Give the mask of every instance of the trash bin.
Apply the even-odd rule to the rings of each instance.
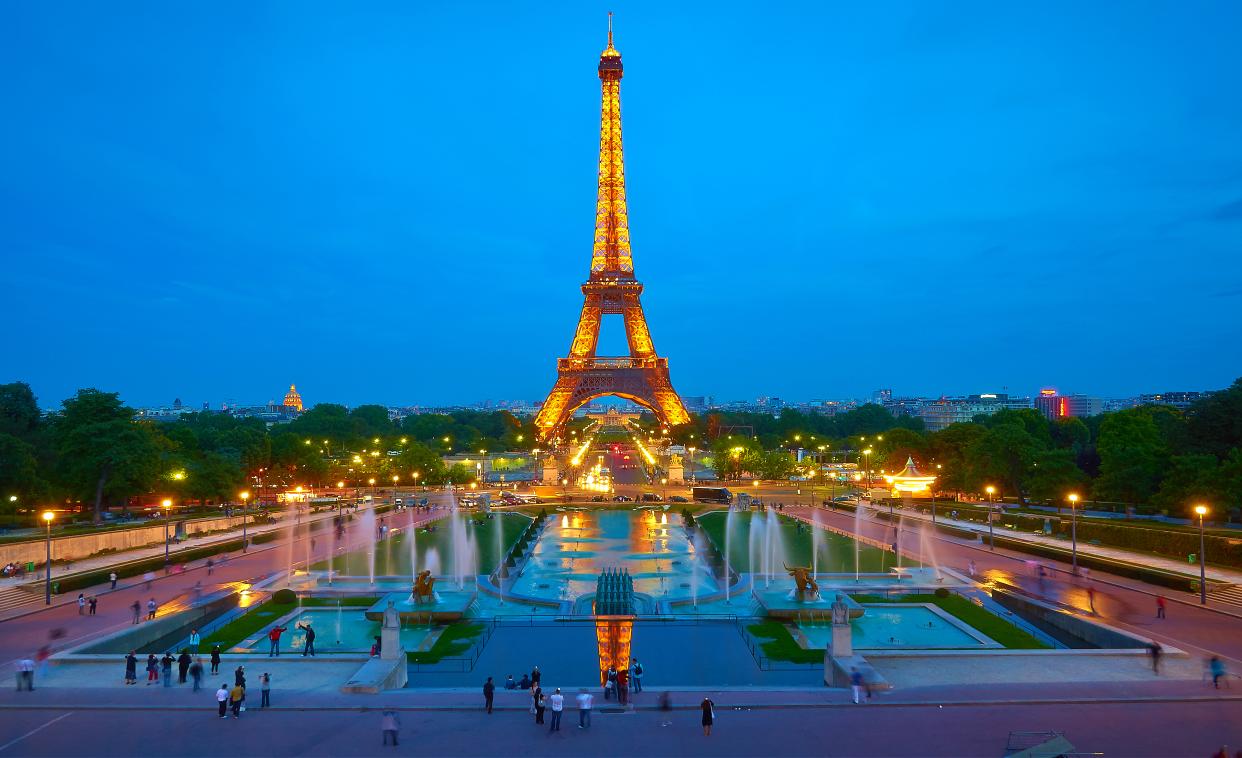
[[[25,571],[28,573],[33,573],[35,570],[35,563],[32,561],[28,561],[26,564]]]
[[[54,581],[51,585],[52,594],[56,595],[60,594],[60,585],[58,581]]]

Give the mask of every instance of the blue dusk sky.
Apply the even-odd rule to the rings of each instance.
[[[622,99],[633,252],[652,334],[680,392],[723,399],[860,397],[882,386],[901,394],[1034,393],[1042,386],[1106,396],[1225,386],[1242,372],[1242,2],[856,3],[43,2],[23,1],[0,8],[0,64],[5,72],[0,199],[4,327],[0,381],[27,380],[48,408],[84,385],[118,391],[133,405],[269,401],[295,381],[308,402],[432,404],[543,397],[570,342],[591,253],[599,120],[598,59],[611,9],[625,66]],[[620,352],[623,332],[618,317],[604,329],[601,354]]]

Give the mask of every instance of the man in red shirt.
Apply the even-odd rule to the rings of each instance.
[[[280,657],[279,644],[280,638],[283,632],[287,631],[287,627],[282,627],[278,625],[271,630],[268,635],[271,644],[269,653],[269,657]]]

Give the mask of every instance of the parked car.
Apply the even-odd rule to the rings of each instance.
[[[641,496],[641,502],[661,502],[661,498],[655,493],[643,493]]]
[[[670,498],[670,502],[679,503],[688,503],[689,499],[682,496],[675,495]]]
[[[589,500],[592,502],[605,502],[606,498],[602,495],[596,495]]]
[[[633,498],[625,495],[618,495],[613,498],[613,502],[633,502]]]

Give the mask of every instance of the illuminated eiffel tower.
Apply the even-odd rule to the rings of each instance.
[[[556,437],[562,426],[581,405],[597,397],[612,395],[630,399],[652,410],[663,425],[676,425],[690,421],[683,403],[670,382],[667,360],[656,354],[640,301],[643,286],[634,277],[629,235],[623,160],[620,105],[621,55],[614,47],[610,12],[607,48],[601,54],[598,72],[602,85],[602,107],[595,234],[589,279],[581,286],[585,299],[568,357],[558,360],[558,378],[535,420],[544,439]],[[603,315],[622,315],[629,348],[629,357],[596,357],[600,325]]]

